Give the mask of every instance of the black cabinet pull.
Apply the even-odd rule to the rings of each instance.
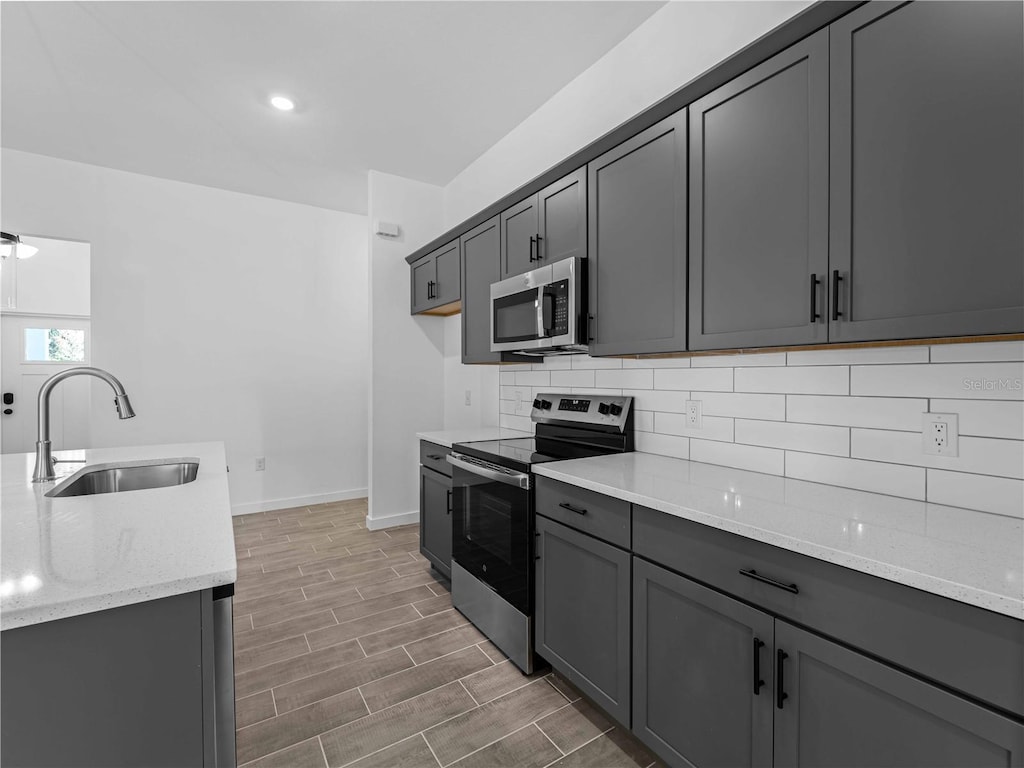
[[[536,262],[542,260],[541,249],[541,245],[542,237],[538,234],[536,237]]]
[[[759,695],[759,689],[766,683],[761,679],[760,666],[760,649],[765,646],[764,642],[754,636],[753,641],[753,691],[754,695]]]
[[[817,279],[817,275],[812,273],[810,277],[810,321],[813,325],[821,317],[817,310],[817,287],[820,281]]]
[[[588,342],[596,340],[593,333],[593,323],[595,318],[593,314],[589,314],[588,317],[587,332],[588,338]]]
[[[839,270],[833,270],[832,275],[832,320],[835,321],[839,319],[843,315],[839,310],[839,285],[843,278],[841,276]]]
[[[431,460],[441,460],[443,456],[436,454],[428,454],[426,457]]]
[[[452,490],[448,488],[447,493],[447,514],[451,515],[452,511]]]
[[[740,569],[739,573],[744,576],[770,585],[794,594],[798,594],[799,590],[796,584],[786,584],[757,573],[757,571],[752,569],[748,570]]]
[[[776,705],[779,710],[783,709],[783,703],[785,699],[789,698],[788,694],[784,692],[784,661],[789,657],[782,649],[777,650],[776,667]]]
[[[530,236],[529,255],[529,261],[534,262],[538,260],[535,256],[534,253],[535,236]]]
[[[559,507],[560,507],[580,515],[584,515],[588,512],[586,509],[573,506],[567,502],[559,503]]]
[[[427,286],[427,300],[434,298],[433,293],[433,289],[434,281],[428,281]]]

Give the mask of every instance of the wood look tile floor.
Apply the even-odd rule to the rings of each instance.
[[[366,499],[234,517],[238,572],[234,605],[236,706],[238,764],[251,768],[341,768],[534,767],[646,768],[660,763],[628,733],[614,726],[567,683],[549,672],[526,677],[452,606],[447,588],[420,553],[417,524],[373,532],[365,529]]]

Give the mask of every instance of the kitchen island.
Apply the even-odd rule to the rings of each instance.
[[[11,454],[2,457],[2,570],[0,574],[0,642],[4,665],[2,684],[2,763],[12,765],[221,765],[233,762],[234,745],[231,598],[236,570],[224,448],[221,443],[196,443],[58,452],[57,481],[32,484],[33,454]],[[134,466],[170,462],[199,463],[194,481],[163,487],[63,497],[45,495],[98,467]]]

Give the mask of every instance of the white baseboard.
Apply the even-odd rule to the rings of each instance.
[[[382,517],[371,518],[369,515],[366,516],[365,523],[368,530],[377,530],[415,523],[419,522],[420,517],[418,509],[413,511]]]
[[[244,503],[232,506],[232,516],[282,509],[363,498],[367,496],[367,488],[359,488],[320,494]]]

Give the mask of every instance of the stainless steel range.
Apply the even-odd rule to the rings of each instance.
[[[633,451],[633,421],[632,398],[624,396],[589,396],[541,394],[534,400],[531,417],[536,424],[535,437],[455,444],[447,460],[453,465],[453,522],[452,605],[469,619],[525,673],[534,672],[533,633],[534,571],[534,501],[532,468],[539,463]]]

